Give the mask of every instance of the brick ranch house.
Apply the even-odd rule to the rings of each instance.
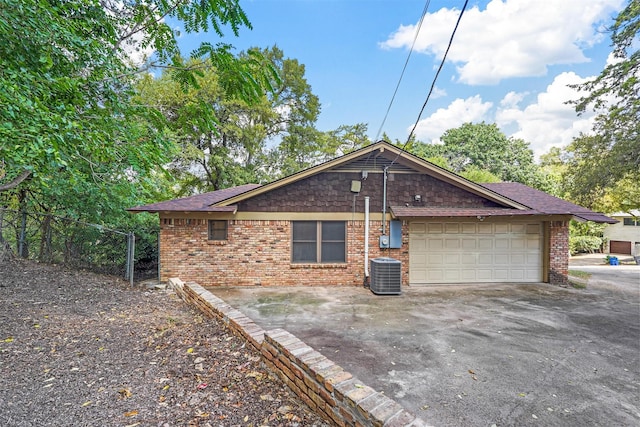
[[[571,218],[612,224],[615,220],[518,183],[476,184],[385,142],[378,142],[338,158],[264,185],[249,184],[194,196],[131,208],[132,212],[158,213],[160,224],[160,281],[175,277],[209,286],[222,285],[362,285],[368,280],[370,260],[379,257],[390,257],[400,261],[402,285],[496,282],[519,283],[547,282],[561,285],[566,283],[568,270],[568,225]]]

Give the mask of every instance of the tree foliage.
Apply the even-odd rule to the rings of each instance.
[[[579,253],[590,253],[599,252],[605,242],[604,233],[605,224],[601,224],[589,221],[585,222],[580,222],[572,220],[570,223],[570,231],[569,248],[572,255]]]
[[[474,181],[486,180],[486,182],[506,181],[519,182],[546,191],[550,190],[550,183],[547,177],[535,162],[533,154],[528,143],[520,139],[509,138],[501,132],[495,124],[483,123],[466,123],[457,128],[447,130],[441,137],[443,144],[435,144],[413,143],[411,149],[414,154],[427,159],[432,159],[437,164],[469,178]]]
[[[363,123],[352,125],[342,125],[331,131],[321,132],[311,127],[297,129],[297,132],[287,135],[277,147],[269,152],[269,162],[273,177],[283,177],[356,150],[371,143],[367,135],[367,125]]]
[[[595,202],[595,209],[604,212],[614,213],[615,212],[629,212],[636,210],[640,207],[640,185],[638,185],[638,178],[637,174],[629,173],[622,178],[617,180],[614,184],[606,188],[602,197]]]
[[[287,58],[278,47],[258,50],[273,66],[279,77],[272,82],[273,91],[250,103],[231,96],[220,82],[215,68],[200,66],[201,74],[196,80],[196,86],[183,91],[167,72],[158,78],[148,76],[139,84],[140,102],[156,107],[167,118],[172,137],[181,148],[169,166],[170,173],[177,178],[179,194],[189,194],[215,190],[249,182],[266,182],[285,176],[352,151],[370,143],[366,124],[344,125],[332,131],[320,132],[314,126],[320,112],[320,104],[305,77],[305,67],[296,60]],[[247,59],[256,48],[239,56],[240,60]]]
[[[249,25],[236,0],[212,0],[201,2],[166,1],[162,0],[125,2],[85,0],[58,2],[43,0],[1,0],[0,31],[0,139],[1,188],[6,190],[16,186],[25,178],[46,179],[64,170],[73,174],[77,166],[89,168],[93,179],[99,180],[107,173],[121,174],[126,168],[137,172],[150,170],[163,160],[168,147],[162,136],[162,121],[156,111],[131,103],[132,85],[142,68],[130,60],[135,51],[153,50],[153,56],[144,66],[166,66],[181,85],[194,84],[198,70],[185,65],[178,49],[175,32],[164,20],[167,16],[179,19],[188,31],[199,31],[211,28],[222,36],[222,25],[228,25],[236,32],[241,25]],[[259,54],[241,62],[232,55],[230,46],[221,44],[214,46],[205,43],[193,54],[215,64],[229,92],[244,99],[253,99],[264,93],[269,74]],[[110,172],[99,170],[104,165]]]
[[[269,161],[269,145],[276,145],[280,141],[298,141],[302,145],[307,144],[307,135],[319,135],[314,127],[319,111],[319,102],[304,77],[304,67],[297,60],[286,58],[280,49],[275,47],[263,50],[252,49],[239,55],[239,61],[251,61],[254,53],[269,60],[276,74],[270,84],[273,90],[250,102],[234,96],[222,82],[216,68],[202,64],[193,65],[200,69],[200,75],[196,78],[195,85],[184,91],[168,72],[156,79],[148,76],[139,84],[140,99],[143,103],[154,106],[166,117],[173,139],[178,143],[180,150],[170,163],[170,171],[177,179],[182,194],[210,191],[250,182],[263,182],[270,179],[273,174],[272,168],[287,161],[283,158],[271,165]]]
[[[123,2],[112,0],[0,0],[0,203],[2,207],[27,209],[125,229],[145,223],[144,217],[127,215],[125,208],[159,198],[168,186],[167,176],[160,166],[174,157],[175,145],[168,132],[165,118],[157,109],[139,102],[135,92],[135,82],[155,68],[165,69],[181,89],[195,86],[203,65],[215,68],[217,80],[227,96],[246,102],[259,101],[278,78],[268,60],[258,52],[251,52],[239,59],[229,44],[204,43],[191,54],[192,59],[184,59],[177,44],[178,32],[167,24],[167,17],[179,22],[188,33],[209,30],[221,38],[226,27],[236,33],[249,23],[237,0],[206,0],[199,2],[186,2],[179,0],[135,0]],[[202,108],[204,120],[217,121],[214,110]]]
[[[576,102],[576,112],[581,113],[591,108],[598,113],[594,127],[595,137],[583,136],[575,139],[567,151],[576,157],[570,161],[574,176],[586,175],[589,182],[575,196],[579,198],[589,198],[587,188],[594,188],[593,196],[601,195],[602,191],[630,173],[637,177],[640,166],[640,80],[640,52],[637,48],[640,44],[640,0],[631,0],[616,18],[611,28],[613,51],[613,59],[596,78],[575,87],[589,93]],[[587,158],[587,154],[593,156],[592,162]]]

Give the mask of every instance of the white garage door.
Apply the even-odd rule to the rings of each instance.
[[[538,222],[505,222],[495,223],[489,222],[433,221],[411,221],[409,245],[410,284],[468,283],[473,282],[542,282],[542,224]]]

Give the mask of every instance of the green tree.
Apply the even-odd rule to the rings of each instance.
[[[268,154],[268,146],[283,141],[298,140],[304,146],[306,133],[314,130],[313,126],[319,112],[319,102],[304,77],[304,67],[297,60],[286,58],[280,49],[275,47],[261,51],[253,49],[239,55],[239,61],[252,61],[253,51],[268,59],[276,72],[271,83],[273,91],[249,102],[228,92],[228,88],[221,84],[217,68],[194,64],[200,71],[194,86],[183,90],[167,71],[160,78],[146,77],[139,86],[141,102],[160,110],[166,118],[173,138],[181,149],[169,166],[171,173],[177,177],[181,194],[196,193],[215,190],[249,182],[262,182],[271,179],[271,167]]]
[[[30,175],[37,179],[58,173],[61,167],[71,172],[79,165],[117,164],[121,158],[128,158],[130,168],[148,170],[160,162],[167,147],[161,133],[162,124],[156,112],[131,103],[132,90],[131,85],[142,68],[130,61],[130,54],[136,50],[153,49],[153,59],[145,65],[170,67],[172,75],[183,85],[193,84],[198,70],[185,65],[177,46],[176,34],[163,19],[173,17],[183,23],[186,31],[201,31],[213,28],[220,36],[222,26],[229,25],[235,31],[249,22],[235,0],[212,0],[201,2],[162,1],[100,2],[93,0],[73,0],[62,2],[31,0],[0,0],[0,106],[0,160],[3,170],[0,191],[16,187]],[[215,65],[229,90],[233,89],[237,96],[250,99],[263,93],[268,73],[258,72],[264,64],[259,56],[252,57],[252,61],[237,61],[228,45],[204,44],[193,53]]]
[[[478,183],[490,183],[501,182],[500,178],[494,174],[486,170],[480,168],[474,165],[470,165],[464,170],[458,173],[461,176],[471,181]],[[453,171],[448,159],[441,155],[437,155],[430,157],[423,157],[426,160],[435,165],[447,170]],[[422,153],[424,155],[433,154],[437,152],[436,150],[431,151],[431,147],[443,147],[440,145],[418,143],[411,146],[415,152],[412,153],[421,157],[416,152]],[[427,150],[423,150],[426,146]]]
[[[605,189],[602,198],[595,203],[595,208],[600,211],[609,213],[620,212],[629,212],[640,208],[640,187],[638,184],[638,174],[630,173],[615,182],[612,186]]]
[[[538,163],[542,174],[547,182],[545,191],[558,197],[566,198],[566,186],[564,176],[567,170],[566,155],[563,149],[559,147],[551,147],[549,151],[541,155]]]
[[[566,149],[568,156],[563,176],[565,182],[564,187],[569,196],[574,202],[590,208],[595,208],[596,201],[602,197],[608,185],[615,181],[614,172],[608,165],[608,143],[606,138],[601,135],[586,135],[582,134],[571,142]]]
[[[178,34],[165,22],[168,17],[180,23],[186,32],[210,31],[221,38],[223,27],[235,32],[249,23],[237,0],[207,0],[200,2],[184,2],[180,0],[134,0],[125,2],[89,0],[0,0],[0,191],[3,205],[35,209],[118,228],[138,219],[123,213],[125,208],[157,197],[156,188],[163,188],[166,176],[159,167],[174,156],[174,143],[166,136],[165,119],[156,109],[136,102],[134,84],[147,72],[158,66],[166,69],[182,89],[193,86],[201,73],[200,64],[215,67],[220,84],[228,95],[246,102],[258,99],[268,90],[275,76],[268,62],[258,51],[240,59],[233,54],[231,45],[204,43],[190,55],[200,61],[187,62],[180,53],[177,42]],[[139,62],[132,59],[146,50],[150,55]],[[213,111],[207,110],[206,119],[216,121]]]
[[[500,178],[494,174],[486,170],[484,170],[472,165],[459,174],[469,180],[478,183],[490,183],[501,182]]]
[[[591,108],[598,113],[594,127],[596,138],[580,137],[573,141],[570,152],[577,155],[589,151],[596,155],[593,163],[582,157],[571,166],[580,168],[575,175],[589,174],[598,188],[604,188],[612,185],[614,181],[623,177],[629,173],[634,174],[637,181],[640,168],[640,77],[640,52],[638,48],[640,25],[640,0],[631,0],[616,18],[611,28],[614,61],[606,66],[599,76],[585,83],[573,86],[589,93],[575,103],[577,112],[582,113]]]
[[[445,168],[452,169],[448,162],[448,156],[446,156],[444,145],[440,144],[426,143],[419,141],[412,141],[409,145],[407,151],[409,151],[413,154],[424,159],[428,159],[429,160],[439,158],[447,160],[447,167]]]
[[[294,133],[288,134],[276,148],[270,151],[269,155],[272,174],[273,178],[290,175],[301,170],[330,160],[356,150],[371,143],[367,135],[367,125],[363,123],[352,125],[342,125],[334,130],[321,132],[312,127],[300,128]]]
[[[440,150],[441,156],[445,157],[454,172],[461,173],[470,168],[487,171],[503,181],[519,182],[545,191],[548,187],[548,182],[534,161],[533,153],[526,142],[520,139],[508,138],[501,132],[495,124],[488,124],[483,122],[478,124],[466,123],[458,128],[447,130],[441,138],[443,145],[439,148],[429,148],[433,151]]]
[[[580,222],[572,220],[570,223],[570,230],[569,248],[571,254],[582,253],[590,253],[599,252],[605,242],[603,235],[606,224],[601,224],[589,221],[585,222]]]

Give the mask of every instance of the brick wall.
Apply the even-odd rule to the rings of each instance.
[[[258,220],[230,220],[228,224],[228,239],[224,241],[208,241],[207,219],[177,219],[161,218],[160,248],[161,280],[165,281],[172,277],[179,277],[186,281],[196,281],[207,286],[222,285],[226,286],[247,285],[277,286],[282,285],[344,285],[361,286],[364,280],[364,221],[347,221],[347,264],[291,264],[290,221]],[[401,260],[403,264],[403,285],[408,284],[408,227],[403,227],[403,247],[399,249],[380,250],[378,240],[382,226],[381,221],[370,221],[369,250],[369,259],[386,256]]]
[[[280,329],[265,331],[243,314],[209,292],[196,283],[184,283],[181,279],[173,278],[169,280],[170,286],[181,298],[207,315],[221,320],[235,333],[246,339],[253,347],[259,351],[267,368],[284,382],[289,388],[294,393],[314,411],[333,425],[341,426],[414,427],[426,426],[425,422],[408,411],[390,398],[366,385],[341,367],[312,348],[287,331]]]
[[[569,241],[569,223],[566,221],[550,221],[549,226],[549,283],[564,286],[569,285],[568,278]]]
[[[161,219],[160,248],[161,280],[165,281],[172,277],[180,277],[188,281],[196,281],[207,286],[221,285],[226,286],[249,285],[275,286],[288,285],[338,285],[361,286],[364,280],[364,221],[347,221],[347,264],[291,264],[290,243],[290,221],[251,221],[229,220],[228,241],[208,241],[207,219]],[[549,223],[549,283],[563,286],[568,285],[569,228],[567,221],[554,221]],[[382,256],[395,258],[402,262],[402,284],[407,287],[409,276],[409,237],[407,224],[402,227],[402,248],[385,250],[379,249],[378,238],[383,224],[379,221],[370,221],[369,250],[369,260]]]

